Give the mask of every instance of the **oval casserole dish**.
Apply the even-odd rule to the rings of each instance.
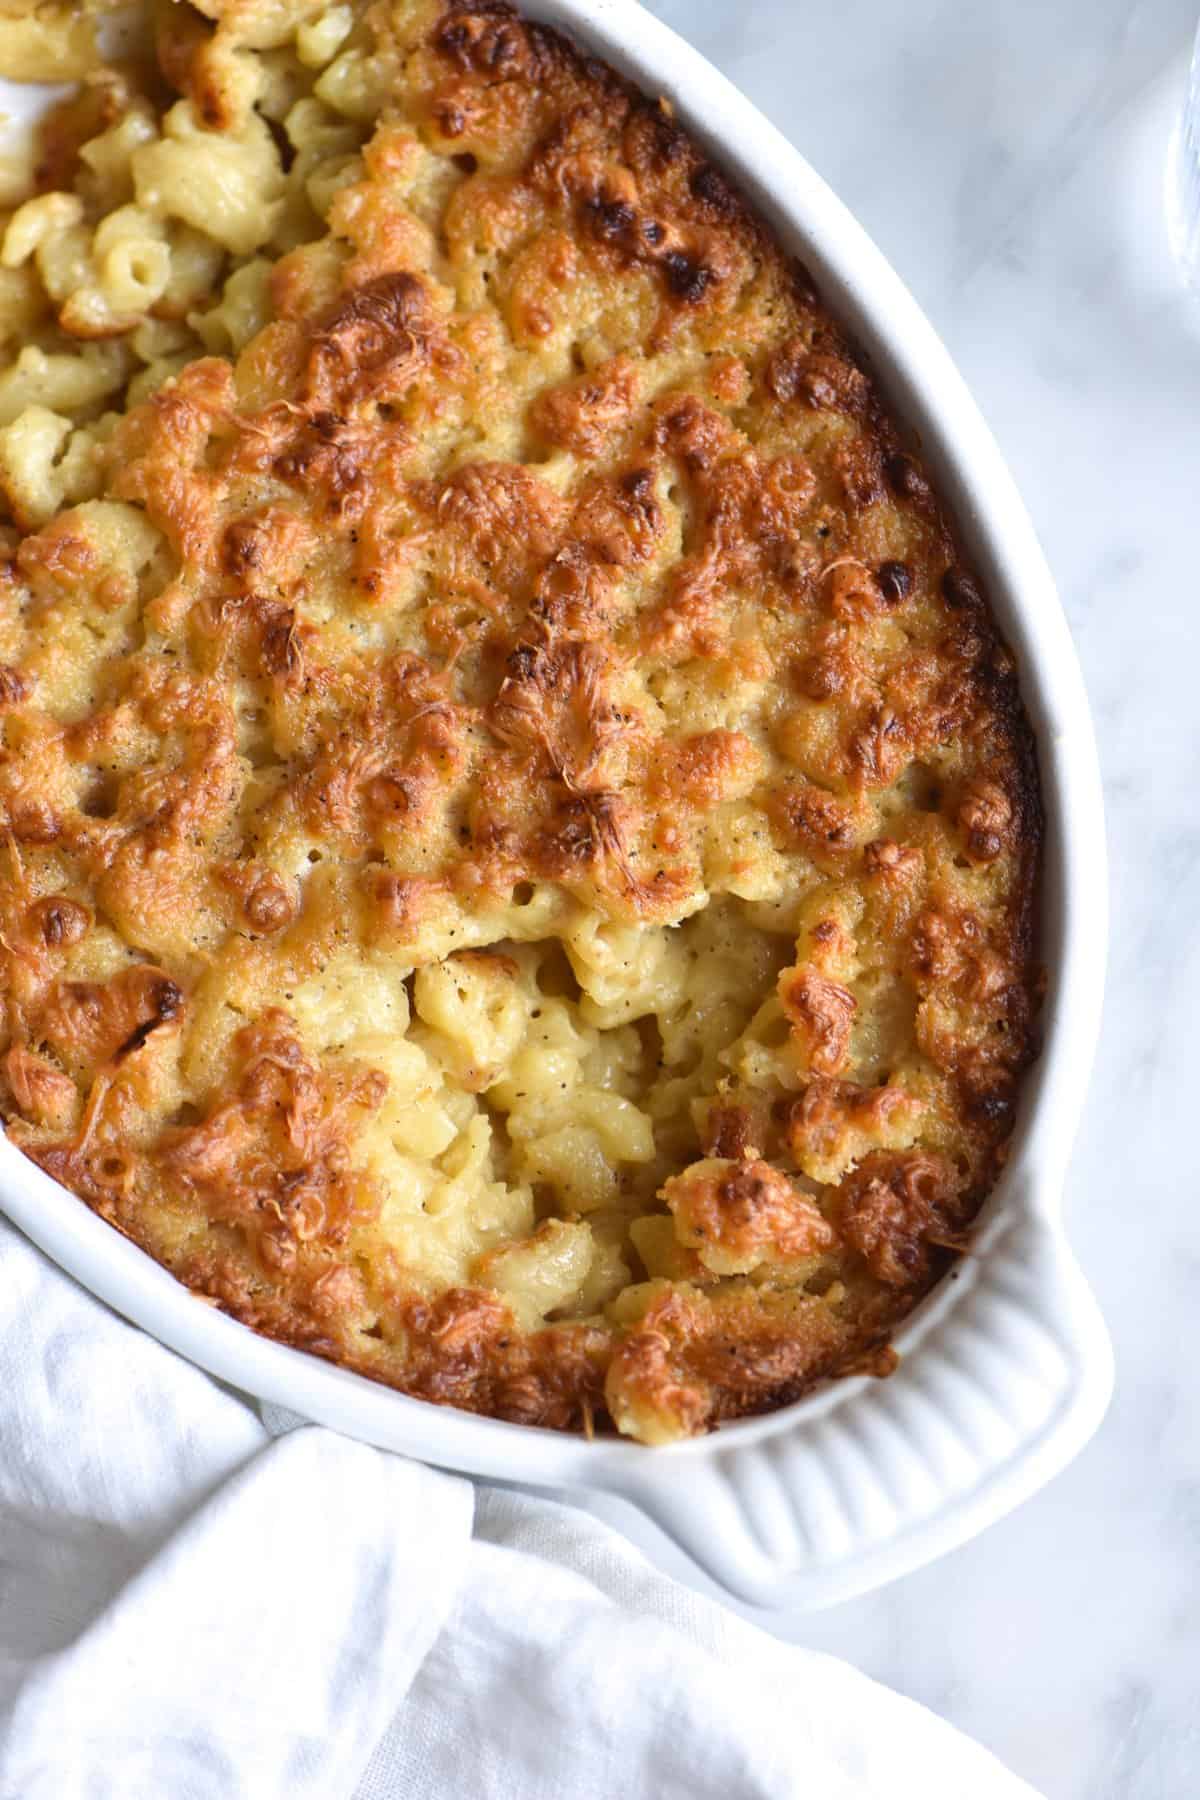
[[[4,1143],[0,1206],[58,1262],[128,1317],[226,1380],[356,1436],[451,1467],[512,1480],[606,1489],[634,1500],[730,1589],[761,1603],[823,1605],[898,1574],[970,1535],[1048,1478],[1084,1442],[1103,1410],[1111,1377],[1104,1329],[1063,1242],[1057,1208],[1098,1021],[1104,941],[1104,857],[1098,769],[1078,668],[1046,567],[998,452],[941,347],[896,277],[795,152],[695,53],[633,4],[561,3],[524,8],[591,47],[645,90],[668,97],[695,138],[737,181],[777,235],[810,268],[822,299],[865,349],[892,408],[916,434],[985,585],[1001,630],[1020,655],[1023,695],[1038,741],[1047,822],[1041,943],[1049,974],[1041,1059],[1027,1078],[1010,1160],[977,1225],[970,1257],[904,1322],[895,1339],[902,1367],[886,1384],[847,1379],[792,1406],[648,1456],[634,1444],[579,1441],[426,1406],[272,1343],[204,1307]]]

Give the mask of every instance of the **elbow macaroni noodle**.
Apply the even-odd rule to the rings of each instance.
[[[0,495],[14,524],[27,531],[97,491],[95,449],[107,433],[102,414],[139,403],[197,356],[236,354],[268,317],[271,259],[318,233],[333,196],[348,178],[380,104],[365,57],[345,46],[356,25],[347,5],[324,7],[276,2],[255,7],[250,49],[203,58],[214,119],[210,130],[192,98],[181,99],[159,120],[149,99],[114,87],[115,116],[75,144],[76,178],[70,190],[45,187],[37,140],[5,159],[0,199],[13,198],[0,217],[0,367]],[[0,76],[20,83],[98,77],[97,19],[73,5],[0,16]],[[40,133],[42,142],[75,138],[88,92],[63,104]],[[153,58],[153,44],[129,40],[129,25],[120,49]]]

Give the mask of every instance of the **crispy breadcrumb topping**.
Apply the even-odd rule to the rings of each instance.
[[[81,84],[43,124],[26,183],[0,221],[0,486],[6,514],[0,575],[0,1103],[13,1141],[188,1286],[256,1329],[423,1398],[541,1427],[618,1430],[657,1444],[787,1402],[839,1372],[890,1369],[889,1333],[951,1264],[1003,1163],[1036,1012],[1031,933],[1041,830],[1035,761],[1014,665],[924,469],[810,282],[661,102],[499,0],[401,0],[327,7],[304,0],[210,0],[144,8],[112,61],[84,45]],[[0,70],[29,73],[0,31]]]

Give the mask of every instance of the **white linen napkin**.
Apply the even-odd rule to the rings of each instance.
[[[0,1800],[567,1800],[966,1800],[1036,1800],[1032,1790],[946,1724],[831,1658],[788,1646],[660,1575],[615,1532],[575,1510],[512,1491],[490,1490],[266,1412],[197,1371],[92,1300],[0,1219]]]

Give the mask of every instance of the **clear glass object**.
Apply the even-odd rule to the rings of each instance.
[[[1200,290],[1200,37],[1199,33],[1189,62],[1183,108],[1172,139],[1168,177],[1168,222],[1174,253],[1188,282]]]

